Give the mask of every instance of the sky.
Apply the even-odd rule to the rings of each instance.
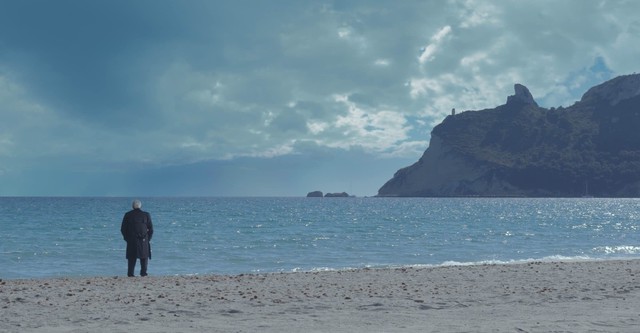
[[[431,130],[454,109],[458,111],[489,109],[505,103],[516,82],[527,86],[540,106],[546,107],[570,106],[590,87],[614,77],[638,71],[640,55],[640,1],[550,0],[527,1],[423,0],[384,1],[366,0],[313,1],[85,0],[0,0],[0,196],[303,196],[314,190],[372,196],[399,169],[416,162],[428,147]]]

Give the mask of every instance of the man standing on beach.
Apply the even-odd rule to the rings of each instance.
[[[126,254],[128,261],[128,272],[127,276],[134,277],[134,271],[137,259],[140,259],[140,276],[147,276],[147,271],[148,261],[151,257],[150,241],[153,234],[153,228],[150,213],[141,210],[142,204],[137,198],[132,204],[133,209],[124,215],[121,226],[121,232],[124,239],[127,243]]]

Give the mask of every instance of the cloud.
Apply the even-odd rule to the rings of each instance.
[[[0,121],[0,156],[4,168],[14,169],[20,166],[15,160],[34,160],[42,156],[63,155],[73,155],[86,152],[86,148],[83,143],[73,140],[72,134],[84,131],[84,127],[75,120],[61,117],[50,109],[32,100],[23,87],[6,76],[0,76],[0,100],[2,121]]]
[[[425,47],[421,49],[422,52],[418,59],[421,64],[433,60],[435,54],[442,43],[444,38],[451,33],[451,26],[447,25],[438,30],[431,38],[431,43]]]
[[[551,6],[546,2],[524,3],[494,3],[479,1],[458,2],[457,13],[445,26],[432,35],[431,42],[417,60],[424,66],[408,80],[407,86],[413,99],[429,105],[423,109],[423,115],[434,118],[434,125],[454,107],[459,110],[475,110],[492,107],[504,102],[507,95],[512,94],[513,83],[524,83],[545,106],[571,105],[592,85],[603,81],[616,74],[615,63],[610,57],[620,58],[622,54],[635,52],[628,47],[620,52],[612,52],[611,47],[616,48],[616,42],[629,36],[626,32],[634,26],[637,21],[632,15],[625,15],[620,11],[638,9],[638,4],[631,4],[588,2],[584,3],[566,2]],[[611,71],[592,71],[593,64],[599,61]],[[628,73],[634,65],[628,60],[624,60],[630,67],[618,73]],[[585,80],[579,81],[576,72],[581,72]],[[578,22],[592,22],[586,26]]]
[[[614,76],[637,71],[637,51],[633,46],[640,42],[639,2],[567,1],[503,2],[467,0],[433,1],[403,1],[392,6],[356,0],[328,3],[291,1],[267,2],[157,2],[153,1],[82,3],[71,1],[8,2],[0,13],[0,160],[5,180],[19,170],[35,170],[46,164],[60,169],[128,172],[246,158],[265,159],[304,156],[319,146],[338,154],[359,152],[376,158],[417,159],[426,147],[430,130],[455,108],[459,111],[489,108],[504,103],[516,82],[526,85],[541,105],[549,107],[574,103],[589,87]]]

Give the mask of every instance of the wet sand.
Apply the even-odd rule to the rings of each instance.
[[[382,269],[228,276],[122,277],[67,278],[0,281],[0,332],[342,332],[639,332],[640,325],[640,260],[624,260],[619,261],[561,262],[536,262],[521,264]]]

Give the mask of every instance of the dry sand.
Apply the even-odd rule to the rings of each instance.
[[[640,332],[640,260],[623,261],[606,261],[436,267],[429,268],[368,269],[345,271],[226,276],[135,277],[68,278],[41,280],[0,280],[0,332],[349,332]]]

